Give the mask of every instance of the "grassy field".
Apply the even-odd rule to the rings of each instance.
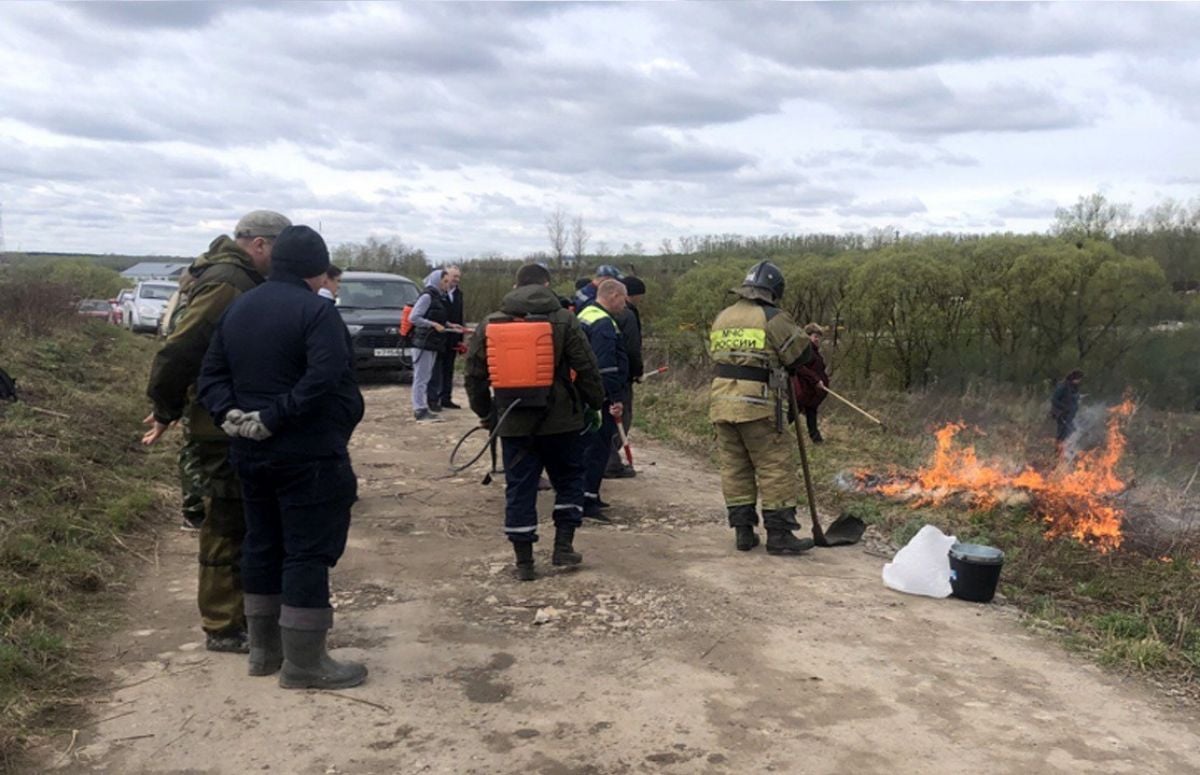
[[[1083,650],[1116,669],[1147,674],[1173,692],[1200,698],[1200,535],[1158,532],[1143,525],[1138,542],[1104,555],[1070,540],[1046,540],[1042,523],[1023,506],[981,511],[949,507],[914,508],[845,486],[848,472],[863,469],[882,473],[892,469],[913,470],[927,461],[934,447],[932,430],[949,421],[963,420],[988,432],[977,439],[980,455],[1046,464],[1053,458],[1052,425],[1046,418],[1046,396],[973,386],[965,396],[859,392],[849,397],[886,421],[886,433],[830,399],[822,408],[822,430],[827,442],[809,450],[819,507],[827,519],[843,511],[857,514],[900,547],[924,524],[933,524],[963,540],[999,546],[1007,553],[1001,588],[1008,601],[1021,607],[1030,625],[1060,634],[1068,647]],[[1193,485],[1188,500],[1179,496],[1200,457],[1200,416],[1157,412],[1142,408],[1128,425],[1129,448],[1121,469],[1148,512],[1197,513],[1200,508],[1200,481]],[[639,389],[634,423],[649,434],[715,462],[713,435],[707,420],[707,379],[702,375],[678,375],[676,380],[649,380]]]
[[[173,493],[157,483],[171,482],[170,455],[146,456],[138,443],[138,429],[147,407],[141,392],[156,343],[107,324],[64,316],[39,321],[36,329],[51,328],[51,333],[33,336],[23,320],[4,319],[0,311],[0,366],[16,378],[21,401],[0,404],[0,589],[0,772],[5,770],[35,736],[51,734],[69,724],[72,710],[90,688],[87,651],[110,622],[124,578],[152,552],[138,532],[150,516],[162,513]]]

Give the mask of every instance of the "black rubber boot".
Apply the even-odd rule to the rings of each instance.
[[[740,551],[749,551],[756,547],[760,544],[760,539],[752,526],[735,526],[736,536],[736,548]]]
[[[361,685],[368,675],[367,667],[361,663],[339,662],[330,657],[326,649],[327,630],[300,630],[281,626],[280,630],[284,659],[279,679],[279,687],[286,689],[343,689]]]
[[[552,565],[557,566],[572,566],[579,565],[582,561],[582,555],[574,550],[573,541],[575,530],[574,526],[558,526],[556,532],[552,557]]]
[[[607,523],[611,522],[611,518],[604,514],[601,510],[609,504],[602,504],[602,501],[598,498],[586,498],[584,504],[583,517],[594,520],[598,522]]]
[[[797,538],[790,530],[782,529],[768,529],[768,535],[766,545],[767,553],[775,555],[798,555],[813,548],[815,542],[810,538]]]
[[[253,676],[270,676],[280,670],[283,660],[283,655],[279,621],[281,597],[276,595],[245,594],[245,607],[249,645],[249,662],[248,675]]]
[[[536,579],[536,573],[534,568],[533,551],[533,543],[522,542],[513,544],[516,559],[515,574],[518,581],[531,581]]]

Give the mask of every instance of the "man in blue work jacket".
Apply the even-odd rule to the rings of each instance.
[[[589,434],[586,444],[586,468],[584,502],[584,516],[602,521],[609,521],[600,511],[605,505],[599,496],[603,476],[623,409],[622,401],[629,378],[629,361],[622,335],[614,316],[621,314],[627,306],[627,288],[619,280],[607,278],[596,285],[596,300],[577,314],[597,360],[606,398],[601,414],[602,420],[600,429]]]

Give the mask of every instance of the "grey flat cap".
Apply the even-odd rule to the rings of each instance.
[[[292,225],[290,220],[277,212],[266,210],[257,210],[244,215],[238,222],[235,228],[234,239],[261,237],[275,239],[286,228]]]

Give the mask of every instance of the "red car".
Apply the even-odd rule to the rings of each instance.
[[[95,318],[111,322],[112,306],[108,300],[100,299],[84,299],[79,302],[77,306],[77,314],[90,318]]]

